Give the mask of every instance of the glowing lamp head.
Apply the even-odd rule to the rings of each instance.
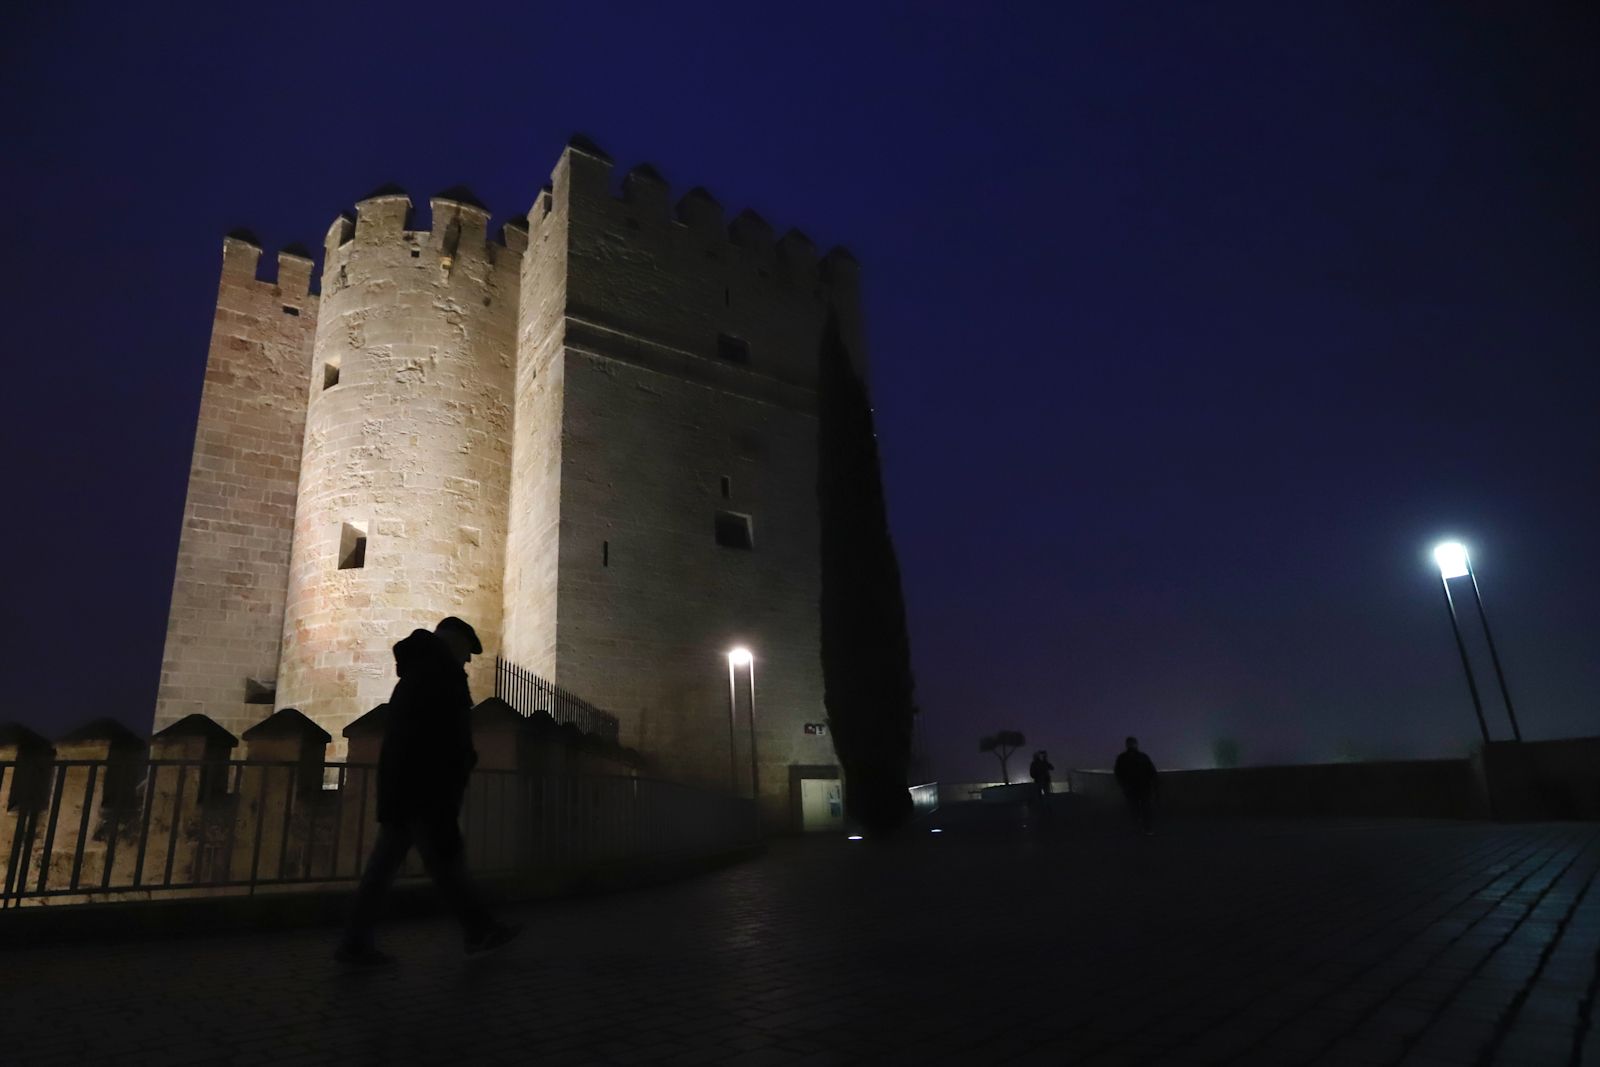
[[[1459,542],[1440,543],[1434,550],[1434,557],[1444,580],[1469,575],[1468,555],[1466,547]]]
[[[728,657],[731,664],[736,667],[741,667],[749,665],[752,661],[753,657],[751,652],[746,648],[742,647],[738,647],[733,649],[728,653]]]
[[[863,836],[858,834],[853,834],[848,836],[847,840],[852,841],[859,841],[863,840]]]

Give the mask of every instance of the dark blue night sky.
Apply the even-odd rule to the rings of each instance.
[[[1206,765],[1215,738],[1236,737],[1245,761],[1460,753],[1477,732],[1427,549],[1444,533],[1470,542],[1525,731],[1532,738],[1600,732],[1600,130],[1596,15],[1525,4],[1303,5],[1266,2],[1164,6],[956,4],[370,6],[359,13],[286,5],[23,5],[0,40],[6,453],[5,717],[54,734],[101,713],[149,726],[223,233],[249,225],[270,247],[319,241],[332,216],[386,180],[425,197],[464,182],[504,218],[526,211],[571,132],[583,130],[626,166],[650,160],[681,190],[704,183],[726,204],[852,249],[863,264],[879,430],[933,770],[946,780],[993,774],[975,739],[999,726],[1021,728],[1062,766],[1103,766],[1133,731],[1161,766]]]

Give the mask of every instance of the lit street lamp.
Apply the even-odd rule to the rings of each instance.
[[[755,725],[755,694],[753,656],[749,650],[741,646],[727,652],[729,667],[730,776],[730,790],[736,787],[736,770],[734,734],[736,699],[736,667],[747,667],[748,679],[752,797],[759,803],[759,785]]]
[[[1471,670],[1449,586],[1449,580],[1453,578],[1468,577],[1471,581],[1475,598],[1500,690],[1505,703],[1515,740],[1522,741],[1518,723],[1489,625],[1481,594],[1466,546],[1458,542],[1445,542],[1435,548],[1434,557],[1439,568],[1456,641],[1467,677],[1479,723],[1485,742],[1489,740],[1479,695]]]
[[[1484,718],[1480,697],[1471,668],[1465,644],[1460,632],[1458,619],[1449,585],[1449,578],[1466,575],[1466,552],[1464,547],[1455,541],[1436,546],[1434,557],[1440,571],[1442,584],[1454,635],[1472,697],[1476,716],[1484,742],[1488,743],[1490,739]]]

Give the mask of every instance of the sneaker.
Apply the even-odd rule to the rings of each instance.
[[[481,954],[498,948],[511,941],[521,933],[522,926],[496,923],[480,935],[465,939],[465,950],[468,955]]]
[[[393,965],[396,961],[393,957],[369,945],[341,945],[334,954],[335,962],[357,967],[383,967]]]

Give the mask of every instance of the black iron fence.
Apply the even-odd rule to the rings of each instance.
[[[47,763],[0,762],[0,862],[4,862],[0,909],[28,903],[73,903],[161,894],[209,895],[354,881],[376,832],[376,767],[367,765],[216,760],[151,760],[129,769],[112,761],[64,760]],[[677,856],[708,855],[754,843],[757,832],[751,801],[659,780],[607,775],[533,775],[511,771],[474,771],[461,816],[469,863],[476,874],[497,875]],[[422,874],[414,856],[408,875]]]
[[[617,718],[558,686],[507,660],[496,657],[495,695],[526,717],[542,711],[551,715],[557,722],[571,724],[583,732],[616,742],[619,735]]]

